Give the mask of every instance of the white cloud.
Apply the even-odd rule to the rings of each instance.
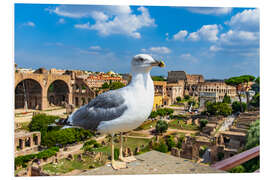
[[[200,14],[211,15],[225,15],[231,13],[232,9],[233,8],[227,7],[189,7],[191,8],[186,8],[191,12]]]
[[[84,24],[75,24],[74,27],[76,28],[83,29],[87,29],[91,30],[90,25],[90,23],[88,22]]]
[[[101,50],[101,47],[99,46],[90,46],[89,49],[92,50]]]
[[[164,54],[168,54],[172,51],[170,49],[164,46],[160,47],[153,47],[149,48],[150,51],[155,53]]]
[[[243,41],[247,46],[248,42],[250,45],[250,43],[254,44],[255,42],[259,40],[259,33],[256,32],[240,31],[229,30],[229,31],[220,35],[220,41],[223,43],[232,45],[233,44],[243,44]]]
[[[168,47],[162,46],[159,46],[155,47],[151,47],[148,49],[144,49],[146,48],[141,49],[141,52],[148,53],[146,52],[150,53],[163,54],[167,54],[171,53],[171,51]]]
[[[189,61],[193,63],[199,62],[198,61],[198,59],[190,54],[191,53],[184,53],[186,54],[181,54],[180,57],[181,60]]]
[[[23,26],[35,27],[35,23],[33,22],[29,21],[25,23],[23,23]]]
[[[230,21],[229,21],[225,23],[231,26],[231,28],[238,30],[254,31],[258,31],[259,29],[259,9],[247,9],[231,17]]]
[[[58,23],[62,24],[66,23],[64,18],[60,18],[58,21]]]
[[[174,35],[173,34],[173,39],[176,40],[184,40],[188,33],[186,30],[180,30],[179,32]]]
[[[124,34],[134,38],[140,38],[141,34],[137,31],[144,27],[150,27],[156,26],[155,21],[152,17],[151,19],[148,9],[144,8],[145,7],[140,7],[135,10],[140,12],[135,14],[129,6],[71,6],[59,6],[53,9],[46,9],[50,12],[58,15],[73,18],[91,18],[95,20],[95,23],[90,24],[89,22],[85,24],[77,24],[73,27],[82,29],[95,30],[102,36],[106,36],[114,34]]]
[[[221,50],[222,48],[215,46],[217,45],[213,45],[211,46],[210,46],[209,50],[213,52],[216,52]]]
[[[219,28],[218,25],[214,24],[215,25],[205,25],[201,27],[198,31],[190,33],[188,37],[188,39],[192,40],[193,41],[197,41],[202,39],[203,40],[207,41],[214,42],[218,40],[218,37],[217,36],[219,32]]]
[[[230,29],[228,31],[221,34],[218,41],[208,49],[212,52],[216,52],[218,51],[226,53],[236,54],[242,56],[249,57],[253,56],[254,57],[258,57],[259,55],[259,50],[258,52],[259,46],[260,33],[259,30],[259,10],[257,9],[247,9],[242,11],[231,17],[229,21],[225,22],[226,26],[227,24]]]

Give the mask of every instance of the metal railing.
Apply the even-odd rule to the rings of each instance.
[[[243,152],[235,155],[231,157],[224,160],[218,162],[212,165],[211,167],[217,169],[227,171],[252,159],[260,155],[260,146],[257,146],[253,148]],[[259,171],[258,169],[257,171]]]

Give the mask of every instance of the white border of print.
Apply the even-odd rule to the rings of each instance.
[[[14,55],[14,29],[13,25],[14,21],[14,3],[35,3],[58,4],[92,4],[115,5],[149,5],[172,6],[184,6],[217,7],[255,7],[260,8],[260,20],[261,24],[260,41],[260,63],[261,87],[261,170],[260,168],[261,173],[237,174],[192,174],[170,175],[152,175],[151,177],[144,175],[140,175],[140,178],[163,178],[200,179],[227,179],[231,178],[260,179],[269,175],[269,153],[267,153],[269,142],[267,137],[270,125],[269,113],[266,112],[268,108],[267,103],[270,99],[269,86],[269,79],[268,81],[270,64],[269,49],[270,45],[269,34],[270,30],[269,25],[270,10],[268,1],[264,0],[171,0],[167,1],[161,0],[109,0],[56,0],[52,1],[48,0],[10,0],[1,2],[1,22],[1,63],[0,68],[1,76],[1,104],[0,102],[1,122],[1,177],[5,178],[14,178],[13,161],[13,147],[14,140],[13,135],[14,123],[14,107]],[[87,179],[91,178],[100,179],[127,179],[125,178],[137,179],[139,175],[133,175],[131,176],[90,176],[75,177],[77,179]],[[60,176],[58,177],[42,177],[42,179],[74,179],[73,176]],[[27,178],[19,178],[23,180]]]

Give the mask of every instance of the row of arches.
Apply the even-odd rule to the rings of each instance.
[[[43,109],[42,104],[43,105],[42,101],[47,101],[48,106],[62,106],[66,103],[71,103],[75,104],[77,106],[82,105],[89,102],[94,95],[92,91],[85,85],[82,88],[87,87],[87,91],[88,92],[83,94],[84,97],[80,97],[82,96],[82,91],[76,93],[76,96],[73,95],[68,85],[65,81],[61,80],[56,80],[51,83],[48,87],[47,89],[42,87],[40,83],[36,80],[32,79],[24,79],[17,84],[15,88],[15,109],[23,108],[32,109]],[[78,87],[82,87],[81,85],[79,86],[75,84],[74,88]],[[46,95],[47,99],[43,97]],[[73,99],[72,102],[70,102],[71,100],[69,99]],[[88,93],[91,92],[90,94]]]

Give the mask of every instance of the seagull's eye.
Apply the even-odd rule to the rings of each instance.
[[[145,61],[144,60],[144,59],[140,57],[138,60],[141,62]]]

